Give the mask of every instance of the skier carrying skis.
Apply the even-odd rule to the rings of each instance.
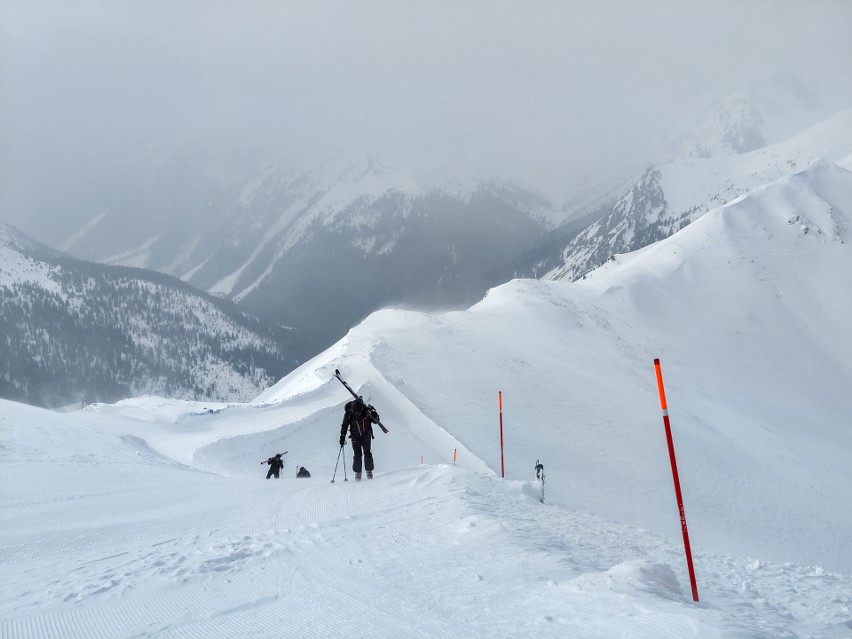
[[[373,479],[374,462],[371,450],[371,445],[373,437],[372,424],[379,422],[379,416],[374,407],[365,403],[362,398],[358,397],[345,405],[344,415],[340,433],[339,443],[341,447],[345,445],[345,438],[348,429],[353,449],[353,459],[352,468],[355,474],[355,481],[361,481],[362,457],[364,467],[367,472],[367,479]]]
[[[265,462],[261,462],[261,464],[269,464],[269,469],[265,479],[268,479],[273,475],[278,480],[280,472],[283,467],[285,462],[282,458],[282,454],[278,453],[273,457],[268,458]]]

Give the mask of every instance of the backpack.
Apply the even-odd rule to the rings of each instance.
[[[345,412],[352,416],[357,418],[361,416],[364,411],[365,407],[363,400],[359,396],[359,398],[352,400],[345,405]]]

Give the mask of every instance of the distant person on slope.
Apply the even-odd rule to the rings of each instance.
[[[362,459],[369,480],[373,478],[374,462],[371,450],[371,444],[373,437],[372,424],[379,422],[379,415],[373,407],[366,404],[360,397],[349,402],[345,406],[344,415],[340,433],[339,443],[341,447],[345,445],[345,438],[348,429],[353,449],[353,462],[352,469],[355,474],[355,481],[361,481]]]
[[[268,479],[274,475],[275,478],[278,479],[281,471],[285,463],[281,456],[283,454],[279,453],[272,457],[268,458],[265,462],[261,462],[261,464],[269,464],[269,469],[265,479]]]

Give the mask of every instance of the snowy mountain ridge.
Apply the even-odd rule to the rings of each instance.
[[[761,185],[801,169],[818,158],[839,162],[847,157],[852,146],[852,110],[845,110],[786,141],[741,154],[702,159],[696,158],[676,161],[650,168],[612,208],[606,215],[570,241],[562,251],[562,263],[545,274],[544,279],[578,279],[604,263],[615,254],[635,250],[668,236],[697,219],[713,207],[722,205]]]
[[[364,160],[355,166],[329,163],[314,172],[293,173],[276,167],[242,192],[238,210],[232,215],[237,224],[248,224],[264,233],[243,263],[212,286],[209,291],[239,300],[258,287],[272,270],[266,267],[253,281],[241,276],[246,272],[258,272],[251,264],[260,258],[268,247],[274,247],[276,261],[307,240],[320,226],[328,231],[353,234],[352,247],[361,250],[365,258],[394,252],[400,237],[408,233],[404,225],[410,216],[424,213],[422,201],[436,196],[453,203],[455,207],[468,207],[477,194],[487,191],[508,202],[545,229],[555,225],[560,216],[545,199],[535,199],[516,187],[474,177],[418,171],[406,167],[394,166],[375,160]],[[258,218],[258,209],[268,208],[271,201],[282,201],[283,205],[276,208],[275,217]],[[196,266],[192,271],[181,275],[190,282],[199,273]],[[388,206],[393,206],[393,221],[388,219]]]
[[[350,171],[332,180],[329,187],[304,175],[296,179],[278,171],[268,174],[243,200],[228,219],[207,233],[208,237],[193,243],[197,253],[186,265],[201,263],[181,275],[198,287],[234,299],[251,312],[300,329],[310,338],[314,332],[322,336],[320,344],[329,344],[374,309],[394,303],[460,305],[473,303],[494,282],[489,273],[505,259],[532,247],[547,229],[550,204],[533,194],[504,184],[480,183],[434,189],[429,179],[373,162],[362,171]]]
[[[223,301],[212,298],[171,277],[145,270],[96,264],[72,258],[41,245],[5,225],[0,225],[0,337],[0,393],[4,397],[52,407],[95,401],[114,401],[127,396],[148,393],[171,395],[177,397],[246,400],[273,379],[292,368],[298,362],[289,349],[287,337]]]
[[[824,119],[831,114],[822,103],[816,91],[800,78],[790,75],[770,77],[758,83],[734,82],[726,93],[713,100],[703,112],[690,118],[685,115],[679,131],[667,146],[668,161],[692,157],[707,158],[744,153],[786,140],[814,123]]]
[[[245,259],[210,288],[212,292],[238,299],[258,283],[256,279],[233,291],[229,285],[239,280],[239,273],[249,270],[253,261],[266,252],[267,245],[274,244],[277,253],[284,253],[303,242],[317,225],[356,231],[376,230],[378,219],[386,220],[376,205],[391,198],[401,205],[395,216],[404,221],[423,199],[437,195],[464,208],[480,192],[489,191],[512,200],[522,213],[548,229],[561,221],[561,214],[545,199],[508,182],[500,182],[491,177],[435,169],[417,169],[364,157],[354,160],[337,159],[309,167],[282,161],[272,165],[242,187],[235,203],[214,220],[211,229],[197,231],[193,237],[184,238],[182,252],[173,258],[167,271],[155,258],[151,246],[165,239],[160,232],[140,239],[135,246],[126,248],[119,253],[101,258],[106,263],[161,269],[194,284],[211,262],[210,249],[213,238],[228,238],[232,251],[246,243],[239,238],[240,231],[250,230],[253,250],[242,249]],[[371,247],[382,243],[374,241],[360,246]],[[94,223],[87,227],[87,232],[96,230]]]
[[[57,254],[48,248],[32,240],[24,235],[13,231],[8,225],[0,223],[0,248],[4,249],[2,257],[2,284],[7,286],[25,282],[35,284],[45,289],[57,294],[61,292],[61,287],[50,276],[50,266],[44,261],[36,258],[40,254]]]

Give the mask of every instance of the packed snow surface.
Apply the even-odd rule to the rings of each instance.
[[[201,404],[147,397],[60,413],[0,402],[0,478],[2,482],[0,637],[477,637],[852,637],[852,434],[849,429],[852,412],[852,285],[852,173],[823,160],[712,212],[663,242],[613,261],[581,283],[514,281],[498,288],[470,310],[436,315],[389,309],[372,315],[340,341],[247,404]],[[376,479],[353,482],[350,447],[337,447],[343,404],[351,397],[334,376],[335,368],[378,409],[389,434],[375,433]],[[662,365],[700,599],[692,600],[653,364],[658,356]],[[263,459],[287,449],[283,478],[266,480]],[[532,469],[539,458],[546,472],[544,503]],[[502,392],[503,456],[500,450],[498,392]],[[296,466],[307,466],[313,477],[296,479]]]
[[[694,158],[674,161],[660,166],[661,179],[670,214],[679,215],[697,206],[702,210],[709,205],[718,206],[749,190],[770,181],[803,169],[819,158],[835,161],[840,161],[852,146],[852,109],[839,112],[791,138],[747,153],[702,159]]]

